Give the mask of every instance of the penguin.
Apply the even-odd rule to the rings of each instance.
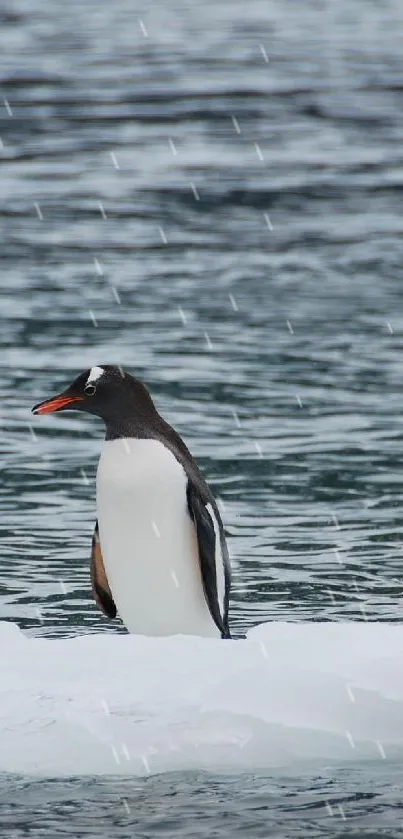
[[[106,434],[98,466],[96,483],[97,515],[91,549],[91,582],[94,599],[106,616],[113,619],[118,613],[129,632],[148,636],[189,635],[230,638],[228,616],[231,579],[229,556],[221,517],[214,497],[190,452],[179,435],[159,414],[145,384],[117,366],[100,364],[79,375],[65,391],[34,406],[32,413],[40,415],[67,410],[85,411],[104,420]]]

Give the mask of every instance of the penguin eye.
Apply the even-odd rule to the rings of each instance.
[[[84,388],[84,391],[87,396],[91,396],[95,395],[96,391],[96,385],[93,383],[87,383]]]

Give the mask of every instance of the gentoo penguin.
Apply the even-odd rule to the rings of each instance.
[[[94,366],[80,375],[63,393],[38,404],[32,410],[37,415],[69,409],[87,412],[104,419],[106,435],[97,471],[97,520],[92,542],[91,575],[93,595],[99,607],[112,619],[118,613],[129,632],[153,636],[184,634],[229,638],[228,613],[230,586],[230,565],[222,521],[213,495],[181,437],[159,414],[144,384],[115,365]]]

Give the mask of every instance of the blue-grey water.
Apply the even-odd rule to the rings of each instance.
[[[401,620],[403,607],[402,533],[403,479],[403,230],[402,207],[403,163],[403,7],[400,0],[281,0],[208,0],[204,1],[76,0],[9,0],[0,9],[1,430],[2,436],[0,619],[18,623],[28,634],[52,637],[122,629],[99,614],[89,592],[88,555],[95,513],[94,478],[103,429],[88,416],[31,418],[31,405],[62,388],[83,369],[97,363],[119,363],[146,381],[162,413],[183,435],[221,501],[234,567],[232,626],[238,635],[262,620]],[[0,779],[0,824],[4,837],[211,837],[403,837],[402,767],[379,761],[359,767],[321,768],[285,779],[261,775],[169,774],[141,779]]]

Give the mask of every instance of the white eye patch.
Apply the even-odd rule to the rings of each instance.
[[[101,378],[104,373],[105,372],[103,368],[96,366],[91,368],[89,376],[87,380],[87,384],[95,382],[99,379]]]

